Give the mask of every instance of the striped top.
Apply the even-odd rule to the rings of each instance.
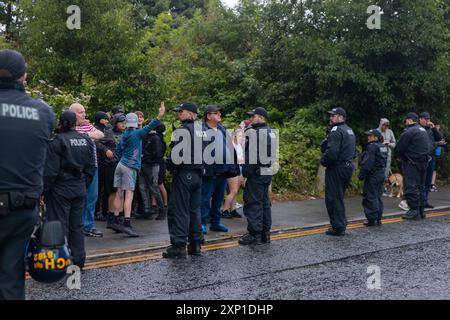
[[[94,126],[87,121],[86,121],[77,126],[76,126],[75,130],[80,133],[84,134],[88,134],[93,131],[96,130],[97,130]],[[97,157],[96,146],[94,142],[93,146],[93,150],[95,162],[95,167],[97,168],[98,166],[98,162]]]

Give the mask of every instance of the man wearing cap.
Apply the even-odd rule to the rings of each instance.
[[[114,186],[117,190],[114,202],[114,222],[111,226],[111,229],[120,233],[125,233],[131,237],[137,237],[139,236],[133,229],[131,225],[131,212],[134,192],[136,184],[137,174],[141,167],[142,149],[142,141],[149,132],[161,124],[161,120],[165,113],[165,109],[164,102],[161,102],[157,119],[153,119],[150,123],[141,129],[138,129],[138,116],[134,113],[128,113],[126,116],[126,129],[121,138],[116,148],[115,154],[119,162],[116,168],[114,178]],[[119,220],[120,209],[123,205],[124,211],[124,222]]]
[[[387,147],[388,145],[388,157],[385,172],[385,179],[387,180],[389,176],[391,171],[392,153],[396,145],[396,140],[395,136],[393,132],[390,128],[390,121],[386,118],[382,118],[379,125],[378,129],[381,133],[383,137],[384,142],[383,142]]]
[[[429,137],[431,143],[433,147],[430,153],[431,160],[428,164],[427,169],[425,182],[425,186],[423,191],[424,193],[424,198],[425,208],[435,208],[428,202],[429,193],[431,188],[432,182],[433,173],[435,165],[435,156],[434,151],[435,149],[443,139],[443,135],[436,129],[434,123],[430,119],[430,114],[427,112],[422,112],[419,117],[419,122],[422,127],[426,130]]]
[[[202,202],[201,206],[202,224],[202,232],[206,235],[206,224],[209,217],[210,219],[210,231],[228,232],[228,228],[220,223],[221,217],[221,209],[224,199],[228,176],[230,167],[227,163],[226,155],[229,151],[227,147],[227,133],[225,128],[221,123],[221,111],[219,107],[215,105],[210,105],[206,107],[204,114],[204,121],[202,127],[204,134],[204,145],[205,153],[212,159],[204,159],[204,167],[205,171],[202,182]]]
[[[346,119],[346,113],[343,108],[337,107],[328,112],[330,116],[330,123],[332,127],[326,139],[321,145],[322,153],[320,162],[326,168],[325,181],[325,201],[331,224],[331,228],[325,233],[328,235],[337,236],[341,236],[345,235],[347,220],[345,210],[344,198],[345,192],[351,180],[354,168],[352,162],[356,155],[356,140],[353,130],[345,123]]]
[[[174,259],[186,258],[186,246],[188,243],[187,253],[191,255],[200,255],[202,238],[200,205],[201,207],[201,192],[203,168],[202,149],[203,132],[200,124],[196,122],[198,110],[196,105],[191,102],[185,102],[173,110],[177,113],[177,118],[181,123],[181,127],[173,131],[170,155],[167,160],[167,168],[173,175],[167,215],[171,246],[163,254],[163,258]]]
[[[407,114],[405,118],[406,129],[401,136],[394,150],[394,157],[401,160],[402,171],[404,180],[404,196],[410,209],[402,218],[412,220],[419,220],[425,217],[424,210],[425,205],[423,188],[425,187],[426,170],[430,157],[432,146],[431,142],[426,130],[417,123],[418,119],[418,115],[412,112]]]
[[[252,245],[257,244],[270,243],[270,231],[272,222],[271,213],[271,203],[269,193],[269,189],[272,179],[271,167],[273,164],[272,144],[275,145],[273,141],[274,135],[268,125],[268,112],[262,107],[258,107],[246,114],[251,117],[251,125],[245,130],[245,162],[242,168],[242,174],[247,179],[243,197],[244,203],[243,211],[248,223],[247,229],[248,233],[239,239],[239,244],[244,245]]]
[[[362,155],[360,171],[358,178],[364,180],[363,197],[362,203],[367,220],[364,225],[368,227],[377,226],[375,225],[381,226],[381,221],[384,207],[382,197],[384,187],[385,175],[385,171],[388,155],[388,147],[382,142],[384,141],[382,133],[377,129],[373,129],[364,133],[368,136],[368,141],[369,143]]]
[[[56,123],[55,115],[50,107],[41,100],[34,100],[26,94],[24,84],[27,76],[25,60],[19,52],[12,50],[0,50],[0,138],[1,142],[0,157],[0,300],[9,299],[16,300],[25,298],[25,273],[24,256],[26,247],[38,218],[38,199],[43,190],[43,171],[49,142]]]

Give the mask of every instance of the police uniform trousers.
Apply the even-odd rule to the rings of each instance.
[[[37,207],[34,209],[28,209],[14,210],[5,216],[0,216],[0,300],[25,300],[25,265],[24,261],[26,248],[29,241],[35,225],[37,224],[38,211]]]
[[[45,195],[46,212],[45,217],[45,221],[52,221],[56,220],[62,223],[64,230],[64,234],[68,240],[68,245],[70,249],[74,264],[82,268],[84,265],[86,257],[85,248],[85,241],[83,229],[84,225],[83,220],[85,197],[75,197],[70,199],[55,192],[51,192]]]
[[[364,181],[363,194],[363,198],[362,202],[364,210],[367,220],[374,221],[381,220],[384,208],[382,197],[383,192],[384,188],[385,174],[385,170],[383,169],[375,172],[367,176]]]
[[[243,212],[247,219],[248,225],[247,229],[250,235],[260,235],[263,233],[269,233],[272,224],[271,211],[271,204],[269,196],[269,187],[272,180],[272,176],[266,175],[253,175],[248,177],[245,185],[243,198],[244,202]]]
[[[346,231],[347,221],[345,210],[344,198],[345,192],[351,180],[353,172],[353,166],[350,162],[339,166],[326,168],[325,179],[325,202],[331,225],[334,230],[338,232]]]
[[[417,210],[425,205],[425,200],[424,198],[425,194],[424,189],[428,163],[424,162],[419,162],[411,163],[413,162],[402,161],[402,170],[404,181],[404,197],[407,202],[409,207],[413,210]]]
[[[200,171],[191,171],[181,170],[174,173],[168,207],[168,213],[167,218],[171,244],[178,247],[182,247],[189,243],[202,242],[201,221],[201,216],[200,212],[202,179]]]

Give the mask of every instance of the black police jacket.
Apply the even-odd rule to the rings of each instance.
[[[253,124],[245,130],[245,162],[242,167],[242,173],[244,177],[249,177],[261,174],[261,168],[266,168],[271,167],[273,163],[272,146],[273,141],[275,138],[274,134],[265,122],[258,124]],[[267,150],[260,150],[261,147]],[[261,141],[262,138],[266,141]]]
[[[372,142],[367,145],[365,150],[362,155],[362,158],[360,166],[360,170],[359,179],[362,180],[376,172],[384,172],[387,163],[388,153],[388,147],[380,142]]]
[[[434,149],[429,136],[426,130],[417,123],[408,126],[402,134],[394,150],[394,157],[399,158],[404,161],[423,163],[428,162],[430,154],[432,153]]]
[[[16,82],[0,82],[0,139],[1,143],[0,152],[0,193],[5,192],[14,191],[41,194],[43,187],[43,171],[48,145],[55,127],[56,120],[55,115],[50,107],[44,101],[33,99],[26,94],[24,86]]]
[[[352,161],[356,156],[356,139],[353,130],[344,122],[333,125],[327,137],[322,144],[321,148],[322,152],[320,163],[325,167],[335,167]]]
[[[57,134],[55,138],[50,143],[44,170],[44,188],[45,192],[53,191],[68,198],[72,198],[86,195],[86,191],[96,172],[95,159],[93,152],[93,143],[91,139],[85,135],[77,132],[74,130]]]
[[[142,161],[143,165],[163,164],[164,160],[164,156],[166,151],[166,144],[164,140],[163,135],[158,133],[152,130],[145,138],[143,142],[143,157]]]
[[[175,130],[172,135],[172,141],[170,145],[170,154],[166,162],[168,170],[172,172],[181,171],[179,170],[195,171],[203,174],[202,151],[202,141],[203,133],[201,129],[201,125],[197,124],[192,120],[187,120],[182,122],[181,127]]]

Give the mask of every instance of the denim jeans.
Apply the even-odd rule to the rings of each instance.
[[[95,228],[94,222],[95,208],[98,196],[98,167],[91,183],[88,188],[87,193],[84,214],[84,230],[88,232]]]
[[[227,182],[226,178],[222,176],[216,176],[212,177],[204,177],[202,183],[201,215],[202,220],[202,224],[206,224],[209,215],[211,217],[211,225],[217,225],[220,223],[221,215],[221,207],[223,203]]]

